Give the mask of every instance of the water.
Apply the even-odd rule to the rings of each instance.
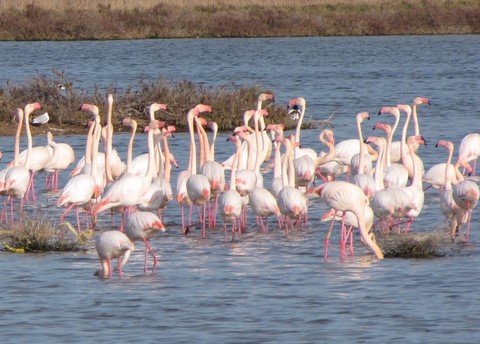
[[[180,208],[174,203],[168,208],[166,218],[167,232],[151,241],[160,260],[157,274],[143,274],[143,245],[139,243],[120,280],[117,276],[107,280],[94,277],[93,272],[100,267],[92,245],[87,252],[52,254],[12,254],[0,252],[4,276],[0,282],[3,298],[0,307],[0,326],[5,342],[105,342],[160,341],[172,343],[211,342],[236,343],[346,342],[469,343],[479,340],[480,301],[477,293],[480,237],[478,231],[479,215],[474,212],[470,242],[444,258],[423,260],[407,259],[377,260],[358,242],[354,256],[342,261],[339,256],[338,231],[334,233],[328,262],[323,260],[323,239],[328,225],[317,222],[327,207],[314,199],[309,208],[310,224],[300,232],[285,233],[274,229],[267,235],[261,234],[251,218],[248,233],[233,241],[225,241],[220,227],[209,231],[207,240],[201,239],[199,229],[185,237],[180,234]],[[383,37],[184,40],[165,40],[78,42],[1,42],[2,64],[0,81],[22,82],[38,74],[51,75],[52,68],[66,71],[66,76],[77,88],[91,90],[94,85],[107,89],[111,83],[121,87],[138,84],[139,77],[152,81],[162,75],[175,80],[188,80],[208,86],[235,83],[248,85],[257,84],[274,92],[278,103],[285,104],[291,97],[304,96],[307,101],[307,118],[326,119],[332,112],[336,141],[355,136],[355,113],[368,110],[373,116],[381,106],[409,103],[417,96],[429,97],[433,105],[419,107],[421,130],[429,145],[418,150],[426,168],[446,160],[446,151],[433,148],[438,139],[451,139],[457,147],[462,137],[478,129],[480,36]],[[425,208],[413,226],[416,231],[432,229],[442,223],[437,190],[426,192]],[[30,213],[39,211],[56,220],[60,211],[53,206],[58,194],[43,194],[42,177],[38,177],[39,203],[27,206]],[[185,151],[186,134],[182,133],[170,140],[172,150],[181,166],[172,176],[173,187],[179,171],[185,168],[187,158]],[[84,136],[56,136],[56,141],[72,143],[78,159],[83,155]],[[302,133],[303,145],[321,151],[317,129]],[[11,136],[0,139],[5,162],[13,158],[13,146]],[[118,134],[113,140],[123,158],[129,134]],[[391,118],[372,116],[372,121],[363,124],[364,136],[372,135],[371,128],[379,120],[391,122]],[[217,161],[233,153],[233,145],[217,144]],[[135,155],[145,151],[145,136],[139,135],[135,142]],[[46,137],[34,137],[34,145],[46,145]],[[218,142],[223,143],[228,133],[221,133]],[[107,228],[109,219],[104,217],[101,227]],[[61,185],[67,181],[67,173],[63,173]]]

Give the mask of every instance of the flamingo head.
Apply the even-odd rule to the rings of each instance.
[[[372,130],[378,129],[383,130],[389,135],[391,133],[392,129],[390,125],[385,123],[376,123]]]
[[[443,147],[450,150],[453,150],[453,143],[451,141],[445,140],[439,140],[435,146],[436,147]]]
[[[95,115],[95,116],[99,114],[99,111],[98,106],[91,104],[84,103],[80,106],[80,110],[84,111],[88,111]]]
[[[248,124],[250,120],[255,114],[255,110],[246,110],[243,117],[245,125],[248,126]]]
[[[203,112],[212,112],[212,110],[211,106],[202,104],[197,104],[194,109],[196,110],[196,115]]]
[[[415,105],[419,105],[424,104],[431,105],[431,103],[429,99],[425,97],[416,97],[414,100],[413,104]]]
[[[262,103],[266,101],[274,101],[274,95],[269,93],[260,93],[258,97],[258,102],[262,102]]]
[[[378,115],[385,114],[389,114],[398,117],[400,116],[399,108],[397,107],[383,107],[379,110]]]
[[[335,143],[333,131],[332,131],[328,129],[324,129],[320,134],[320,141],[322,137],[326,137],[327,139],[326,141],[334,145]]]
[[[359,112],[356,117],[358,122],[361,122],[366,119],[369,120],[370,120],[370,116],[369,113],[364,111],[365,112]]]
[[[30,103],[25,106],[24,111],[25,114],[29,114],[35,110],[41,109],[41,104],[37,102],[33,102],[35,103]]]

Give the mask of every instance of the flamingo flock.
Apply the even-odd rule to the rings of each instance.
[[[364,110],[351,118],[356,121],[357,133],[351,138],[335,143],[334,130],[326,129],[320,132],[319,141],[328,150],[322,151],[302,146],[301,131],[307,101],[300,96],[288,102],[286,115],[297,122],[294,134],[285,133],[283,123],[266,123],[268,111],[264,104],[275,101],[273,95],[264,92],[258,96],[257,105],[243,113],[243,125],[234,129],[226,141],[232,142],[233,155],[223,161],[215,161],[215,145],[219,126],[212,120],[215,111],[207,104],[197,104],[186,113],[189,138],[189,160],[185,170],[179,173],[174,191],[170,179],[172,163],[176,163],[168,143],[176,129],[157,119],[157,112],[166,110],[166,104],[154,103],[150,105],[149,122],[144,140],[148,153],[132,157],[137,123],[132,117],[123,118],[122,125],[131,128],[126,163],[122,161],[113,145],[113,96],[108,96],[106,120],[103,127],[98,106],[84,103],[81,107],[89,124],[85,140],[85,155],[77,163],[62,190],[58,189],[59,174],[75,162],[73,149],[67,144],[55,142],[49,132],[47,146],[34,146],[29,126],[31,113],[41,109],[40,103],[31,103],[16,110],[17,128],[14,144],[14,159],[0,174],[0,192],[4,199],[1,222],[15,224],[14,199],[20,202],[18,218],[20,223],[25,202],[36,202],[35,175],[47,171],[46,189],[51,192],[59,190],[56,205],[65,208],[59,219],[60,225],[71,210],[76,210],[77,231],[82,231],[82,224],[95,227],[98,218],[108,212],[114,222],[115,213],[121,216],[119,230],[103,231],[97,235],[95,244],[102,267],[96,274],[106,277],[112,277],[111,259],[117,259],[119,276],[134,249],[135,242],[142,241],[145,247],[144,273],[148,272],[148,255],[152,256],[153,265],[150,271],[154,272],[159,261],[149,240],[165,230],[163,220],[172,201],[181,207],[181,234],[190,235],[196,217],[201,226],[201,238],[207,238],[209,230],[217,225],[217,215],[222,219],[225,239],[234,239],[253,227],[248,217],[253,215],[262,233],[269,233],[268,218],[275,217],[278,228],[287,233],[315,221],[331,222],[325,240],[324,258],[328,258],[329,240],[335,224],[340,222],[340,251],[343,258],[346,253],[346,243],[350,239],[350,253],[353,254],[353,234],[358,231],[361,239],[378,259],[383,259],[383,252],[374,240],[377,232],[411,232],[424,206],[426,188],[433,187],[439,191],[441,209],[453,240],[463,231],[468,241],[472,213],[479,201],[479,187],[469,176],[475,173],[477,159],[480,152],[480,133],[471,133],[465,136],[458,148],[458,158],[453,162],[454,144],[447,140],[439,140],[435,146],[447,149],[445,159],[425,171],[419,148],[427,143],[420,133],[417,106],[431,103],[426,97],[416,97],[411,104],[378,107],[382,121],[373,125],[377,136],[364,134],[362,124],[373,117]],[[310,219],[307,213],[314,197],[320,198],[330,209],[321,219]],[[19,142],[23,123],[26,129],[27,149],[20,153]],[[394,134],[404,118],[400,139],[394,142]],[[264,183],[265,175],[272,170],[271,183]],[[413,120],[414,135],[406,135]],[[214,131],[209,139],[206,129]],[[395,118],[392,124],[386,123],[390,117]],[[103,140],[103,153],[99,149]]]

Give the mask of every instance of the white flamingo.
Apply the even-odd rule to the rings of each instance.
[[[118,264],[118,273],[120,278],[122,275],[122,270],[129,258],[131,253],[134,251],[134,245],[124,233],[114,230],[104,231],[98,235],[95,241],[95,245],[100,261],[102,268],[101,270],[95,272],[95,275],[100,275],[103,277],[112,277],[112,271],[111,260],[113,259],[122,257]]]
[[[159,217],[155,213],[140,211],[132,211],[127,218],[125,229],[125,233],[129,239],[134,242],[141,240],[145,243],[144,273],[147,273],[147,269],[148,251],[152,255],[153,259],[152,273],[155,273],[156,266],[158,262],[158,259],[153,250],[149,241],[160,232],[165,232],[165,228]]]

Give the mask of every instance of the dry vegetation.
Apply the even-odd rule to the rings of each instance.
[[[198,37],[233,37],[355,35],[427,34],[480,33],[480,2],[476,0],[399,0],[325,0],[321,1],[295,0],[258,0],[216,1],[200,0],[130,1],[22,0],[5,0],[0,3],[0,40],[68,40],[91,39],[120,39]]]
[[[111,89],[114,96],[114,110],[113,119],[114,123],[119,123],[121,118],[130,115],[135,116],[140,127],[147,124],[148,112],[149,105],[154,102],[167,103],[168,109],[157,114],[157,118],[177,126],[180,131],[186,129],[186,114],[191,108],[200,103],[211,105],[214,113],[208,118],[217,122],[220,130],[230,130],[235,127],[242,124],[244,111],[254,108],[259,92],[269,92],[256,86],[246,87],[232,84],[215,87],[205,87],[196,85],[189,81],[172,82],[163,77],[153,82],[139,81],[139,85],[135,85],[121,92],[112,84]],[[62,73],[57,72],[55,77],[51,78],[40,76],[20,85],[6,84],[0,91],[0,134],[5,135],[14,134],[15,124],[12,120],[12,114],[13,110],[24,105],[34,99],[43,105],[42,111],[48,111],[50,115],[50,122],[45,127],[33,128],[35,133],[44,132],[48,129],[53,131],[60,130],[62,134],[71,133],[85,132],[85,126],[88,116],[78,109],[82,103],[90,103],[98,105],[102,113],[106,113],[106,99],[109,92],[97,89],[89,93],[75,89]],[[268,123],[281,122],[285,124],[288,129],[296,124],[286,116],[286,105],[269,104],[269,110]],[[314,122],[309,126],[317,126],[328,125],[330,122],[320,123]],[[66,90],[59,89],[58,84],[66,85]]]

